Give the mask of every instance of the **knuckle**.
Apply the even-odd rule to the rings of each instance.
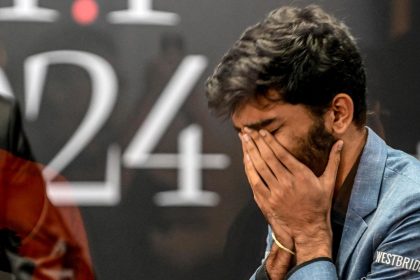
[[[262,152],[263,156],[267,159],[273,159],[273,154],[270,148],[267,147],[267,149],[264,149]]]
[[[269,200],[267,200],[270,205],[273,206],[277,205],[279,201],[279,199],[281,196],[281,194],[277,191],[272,191],[272,195],[267,199]]]
[[[271,192],[272,194],[271,201],[273,205],[276,205],[277,204],[280,199],[281,201],[282,196],[282,192],[277,189],[273,189]]]
[[[261,172],[259,173],[266,174],[268,173],[271,172],[268,167],[264,164],[262,164],[259,170]]]
[[[252,138],[257,139],[259,138],[259,134],[256,130],[252,130],[251,133]]]
[[[255,188],[261,190],[266,187],[263,182],[259,179],[258,180],[255,184],[254,183]]]
[[[274,136],[270,133],[269,134],[268,132],[267,137],[264,138],[264,141],[269,144],[271,145],[272,144],[276,145],[278,143],[275,140]]]
[[[294,179],[291,180],[295,181],[304,181],[307,177],[307,176],[306,172],[302,171],[298,172],[297,172],[294,178]]]
[[[335,182],[336,181],[330,178],[328,178],[324,181],[326,186],[330,186],[334,184]]]
[[[276,150],[276,156],[279,160],[283,162],[285,161],[287,157],[286,158],[286,153],[284,151],[277,149]]]
[[[277,169],[278,171],[279,166],[279,162],[276,160],[272,158],[268,160],[267,159],[267,163],[270,168],[273,172],[274,173]]]
[[[249,144],[251,145],[248,145],[248,151],[251,152],[255,151],[256,149],[254,145],[253,144]]]
[[[258,171],[262,169],[262,162],[260,160],[256,159],[253,163],[254,166],[257,171],[258,169]]]
[[[295,178],[289,175],[287,175],[282,178],[282,186],[284,190],[287,190],[289,188],[293,187],[293,186],[295,183]]]

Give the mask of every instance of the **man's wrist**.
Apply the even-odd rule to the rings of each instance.
[[[290,278],[293,274],[299,270],[304,269],[304,267],[305,267],[317,262],[331,262],[333,265],[333,262],[331,258],[323,257],[318,257],[320,258],[315,258],[295,266],[293,268],[289,270],[284,279],[286,280]],[[260,279],[265,279],[263,278],[262,278]],[[257,279],[259,280],[258,277]]]
[[[295,245],[293,239],[292,239],[290,234],[285,232],[285,231],[282,227],[276,228],[273,225],[272,228],[272,233],[281,244],[287,248],[292,251],[295,251]]]
[[[305,234],[300,235],[295,237],[295,245],[297,265],[311,260],[317,258],[323,257],[332,258],[332,236],[331,231],[327,229],[323,229],[316,232],[309,231]]]
[[[293,256],[289,253],[281,249],[274,244],[273,245],[271,251],[264,263],[263,266],[268,279],[283,279],[284,277],[290,269],[290,268],[294,266],[294,260]]]
[[[320,244],[315,247],[311,246],[307,246],[297,247],[296,254],[296,261],[298,265],[316,258],[326,257],[327,258],[331,258],[332,256],[331,247],[327,244]]]

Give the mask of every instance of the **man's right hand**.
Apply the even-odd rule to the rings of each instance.
[[[286,275],[290,269],[294,266],[296,262],[295,258],[291,254],[280,248],[273,242],[270,253],[267,258],[265,262],[265,267],[270,280],[283,280]]]

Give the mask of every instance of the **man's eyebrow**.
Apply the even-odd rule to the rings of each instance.
[[[253,123],[245,125],[243,126],[253,130],[259,130],[263,128],[264,128],[272,123],[277,119],[275,118],[269,118],[271,119],[267,119],[263,120]],[[241,132],[241,128],[234,126],[234,128],[237,132]]]

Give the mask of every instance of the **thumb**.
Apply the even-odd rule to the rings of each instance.
[[[338,140],[333,146],[330,152],[329,159],[327,165],[323,174],[321,178],[334,185],[336,178],[341,158],[341,152],[343,148],[343,144],[344,144],[343,140]]]

